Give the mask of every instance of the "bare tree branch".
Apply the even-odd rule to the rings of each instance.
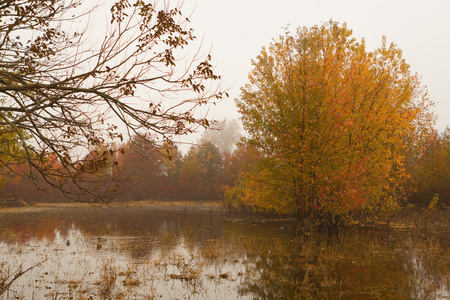
[[[3,151],[0,158],[7,172],[15,172],[12,163],[27,163],[29,167],[26,176],[37,182],[39,177],[52,186],[62,190],[66,195],[80,201],[107,202],[111,195],[107,188],[98,188],[102,182],[99,178],[86,180],[86,174],[98,174],[99,168],[106,160],[114,163],[114,152],[109,144],[122,142],[126,135],[137,134],[152,141],[170,141],[174,135],[189,134],[200,126],[208,127],[211,121],[196,114],[197,108],[227,96],[216,82],[220,82],[220,77],[214,73],[210,55],[200,56],[197,51],[185,68],[180,67],[180,58],[190,57],[186,48],[195,38],[193,30],[187,27],[189,20],[183,17],[179,7],[172,8],[152,2],[119,0],[112,3],[109,23],[103,25],[107,34],[98,46],[88,45],[87,29],[77,32],[65,30],[67,20],[81,20],[84,15],[93,18],[98,9],[80,13],[81,1],[47,0],[0,0],[0,133],[8,140],[15,141],[15,151]],[[103,154],[85,155],[103,147]],[[108,182],[113,179],[109,171]]]

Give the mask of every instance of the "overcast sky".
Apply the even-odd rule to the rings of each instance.
[[[403,51],[403,56],[411,66],[412,70],[422,76],[422,83],[427,86],[431,99],[436,102],[436,110],[438,117],[436,126],[440,131],[450,124],[450,0],[430,0],[426,1],[404,0],[374,0],[370,1],[358,0],[278,0],[274,1],[256,0],[185,0],[183,10],[185,14],[193,11],[191,18],[191,25],[198,37],[204,37],[204,46],[207,50],[212,46],[212,56],[218,73],[223,75],[223,86],[229,88],[230,99],[211,109],[211,116],[221,119],[239,117],[234,104],[234,99],[239,96],[240,87],[247,83],[247,76],[251,68],[251,60],[257,56],[263,46],[267,46],[273,39],[283,32],[283,27],[289,24],[293,31],[300,26],[308,26],[319,25],[331,19],[347,25],[357,39],[365,38],[368,50],[380,47],[383,34],[389,42],[395,42]]]

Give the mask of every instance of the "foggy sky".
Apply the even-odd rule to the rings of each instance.
[[[320,25],[331,19],[341,23],[345,22],[357,40],[365,38],[368,51],[381,46],[382,36],[386,36],[388,43],[393,42],[399,46],[407,63],[411,65],[412,71],[421,75],[423,84],[428,87],[430,97],[435,103],[438,116],[436,127],[440,131],[450,124],[450,1],[446,0],[415,1],[409,0],[378,0],[373,1],[353,0],[338,1],[334,0],[301,1],[291,0],[264,1],[252,0],[185,0],[182,11],[190,16],[191,24],[198,38],[203,38],[203,47],[211,52],[217,73],[223,75],[223,86],[229,89],[230,98],[210,109],[211,116],[219,119],[228,118],[235,118],[239,116],[234,105],[234,99],[239,96],[240,87],[247,83],[247,76],[251,68],[251,60],[257,56],[263,46],[268,46],[271,40],[284,32],[283,27],[289,24],[292,32],[300,26]]]

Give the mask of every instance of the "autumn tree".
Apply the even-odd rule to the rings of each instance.
[[[179,163],[181,159],[181,155],[175,145],[166,142],[162,147],[158,146],[139,136],[133,136],[130,140],[124,147],[124,153],[121,157],[119,164],[121,164],[124,172],[124,176],[128,179],[128,191],[130,200],[147,200],[155,198],[162,198],[166,199],[174,197],[177,190],[177,186]]]
[[[8,169],[12,169],[13,171],[6,174],[1,188],[0,195],[1,202],[6,205],[10,205],[15,206],[24,204],[30,204],[38,202],[60,202],[65,201],[63,195],[59,189],[53,189],[45,191],[41,189],[36,188],[36,183],[21,175],[26,174],[27,170],[27,166],[16,161],[12,161],[8,163]],[[58,159],[55,155],[48,155],[41,163],[40,167],[46,171],[53,170],[59,171],[63,168]],[[104,187],[106,188],[112,187],[108,185]],[[32,174],[37,177],[38,177],[38,174]],[[89,176],[89,174],[84,174],[84,176]],[[42,185],[43,181],[38,183]]]
[[[224,195],[225,205],[229,207],[241,207],[245,206],[240,197],[241,188],[245,188],[246,181],[242,178],[247,174],[251,174],[255,167],[257,162],[261,159],[261,153],[257,149],[246,144],[239,143],[234,151],[230,153],[224,153],[224,169],[221,182]]]
[[[218,148],[208,140],[202,139],[199,144],[191,147],[189,151],[185,156],[179,174],[179,187],[183,192],[186,197],[194,199],[217,199],[220,194],[220,182],[223,169],[223,160],[219,148]]]
[[[255,147],[251,147],[247,144],[243,144],[239,143],[234,151],[230,153],[226,152],[223,156],[224,164],[224,172],[222,181],[224,185],[233,186],[240,173],[249,171],[253,168],[255,163],[260,157],[260,153]]]
[[[3,166],[8,166],[15,169],[20,168],[24,161],[22,157],[23,157],[23,151],[21,146],[20,137],[26,134],[25,132],[21,132],[19,136],[10,126],[0,126],[0,168],[7,169]],[[5,178],[0,177],[0,185],[4,182]]]
[[[139,134],[145,139],[158,141],[160,145],[174,136],[190,133],[200,126],[209,126],[209,120],[203,115],[196,114],[196,108],[221,98],[224,94],[219,91],[216,82],[220,79],[213,71],[210,55],[200,56],[198,50],[189,53],[188,46],[195,38],[188,19],[182,15],[179,7],[172,7],[167,3],[138,0],[126,0],[106,1],[110,6],[110,16],[102,22],[104,11],[101,6],[86,11],[85,5],[93,4],[89,1],[70,0],[0,0],[0,127],[2,131],[2,139],[8,139],[17,148],[15,152],[2,151],[2,162],[6,167],[7,172],[14,172],[14,168],[9,168],[12,162],[26,162],[27,168],[24,175],[34,182],[43,181],[55,188],[62,189],[66,195],[77,200],[101,202],[109,201],[110,193],[103,194],[82,184],[86,166],[97,167],[95,161],[85,162],[86,155],[92,147],[123,141],[125,134]],[[47,156],[56,155],[62,169],[49,170],[42,162]],[[89,28],[76,28],[87,22]],[[90,39],[88,32],[96,35]],[[71,189],[65,188],[70,181]]]
[[[406,167],[410,176],[406,184],[406,188],[410,193],[408,198],[408,202],[424,207],[428,206],[433,198],[438,199],[438,204],[450,204],[450,128],[447,127],[442,133],[435,132],[427,138],[420,152],[410,157],[406,163]]]
[[[320,26],[299,29],[294,36],[288,32],[272,42],[267,50],[263,48],[260,54],[253,62],[253,69],[249,75],[250,83],[244,86],[240,96],[236,101],[242,122],[249,135],[247,142],[261,151],[263,157],[254,171],[240,176],[243,182],[239,190],[240,200],[259,209],[284,213],[296,213],[300,219],[319,214],[335,221],[334,216],[346,214],[359,208],[370,209],[391,209],[397,206],[399,196],[399,182],[406,176],[403,151],[406,145],[410,146],[428,132],[433,118],[428,109],[431,103],[424,88],[420,84],[418,76],[411,73],[409,66],[402,57],[402,51],[394,44],[388,44],[383,37],[382,46],[373,51],[367,51],[364,40],[357,42],[346,25],[330,21]]]
[[[222,156],[219,149],[213,143],[206,141],[199,144],[199,148],[196,154],[198,158],[202,172],[202,180],[207,189],[207,194],[210,199],[217,199],[220,189],[220,185],[219,181],[221,177],[223,170],[223,161]]]

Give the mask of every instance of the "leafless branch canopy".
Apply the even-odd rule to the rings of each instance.
[[[124,139],[124,135],[137,134],[153,141],[170,141],[173,136],[186,134],[201,126],[207,127],[209,122],[206,116],[199,116],[196,110],[199,106],[207,104],[226,96],[215,83],[221,79],[214,73],[210,55],[201,56],[199,52],[189,53],[186,48],[195,38],[193,30],[188,28],[189,20],[183,17],[178,6],[172,8],[166,3],[162,5],[139,0],[134,1],[118,0],[110,4],[109,17],[102,23],[105,5],[85,11],[81,0],[0,0],[0,162],[7,171],[14,172],[16,163],[28,166],[27,176],[34,180],[40,177],[54,187],[62,189],[67,196],[82,197],[76,200],[104,201],[97,185],[83,183],[86,174],[98,172],[100,162],[104,163],[107,156],[113,159],[114,155],[111,146],[102,152],[97,149]],[[82,30],[73,29],[82,22],[87,22]],[[95,149],[97,155],[85,155]]]

